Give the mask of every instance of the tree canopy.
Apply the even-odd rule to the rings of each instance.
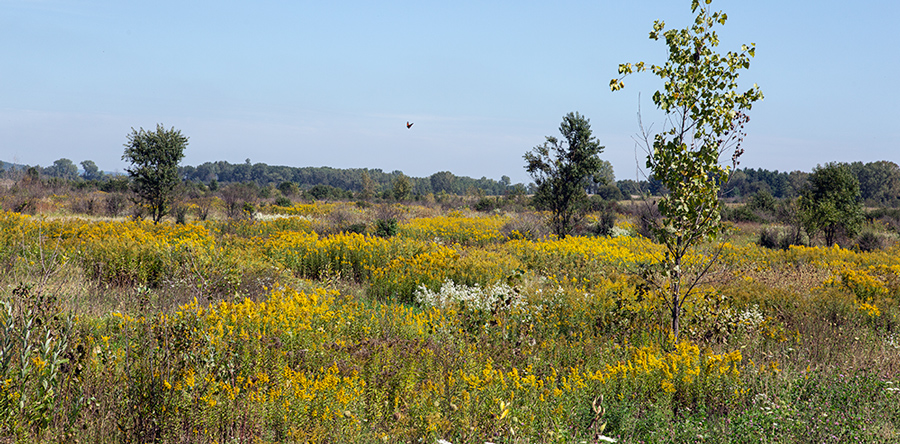
[[[562,239],[572,230],[586,198],[586,188],[601,170],[603,164],[598,155],[605,149],[592,134],[589,119],[576,112],[569,112],[563,119],[559,129],[564,139],[547,136],[545,142],[525,154],[526,169],[531,175],[537,187],[535,201],[538,207],[551,211],[552,230]]]
[[[803,190],[799,202],[801,222],[811,239],[820,232],[824,235],[825,244],[829,246],[833,245],[838,235],[843,234],[850,236],[856,235],[860,228],[864,219],[862,205],[860,201],[860,183],[847,164],[836,163],[832,162],[822,166],[817,166],[809,176],[807,186]]]
[[[53,165],[44,169],[45,174],[52,176],[70,180],[75,179],[78,175],[78,168],[70,159],[62,158],[54,161]]]
[[[103,173],[99,169],[95,162],[91,160],[85,160],[81,162],[81,164],[83,170],[82,177],[86,180],[101,180],[103,177]]]
[[[126,170],[131,179],[131,185],[139,200],[149,211],[154,222],[159,222],[168,212],[177,186],[180,182],[178,171],[178,165],[184,156],[184,151],[189,139],[174,128],[167,130],[159,123],[155,131],[139,130],[133,129],[127,137],[127,141],[122,159],[132,163]]]

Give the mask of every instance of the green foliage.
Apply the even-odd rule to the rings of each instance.
[[[392,187],[392,194],[395,200],[401,201],[407,200],[410,196],[412,185],[408,176],[401,174],[394,181]]]
[[[274,204],[278,206],[287,207],[293,206],[293,202],[288,198],[284,196],[279,196],[279,197],[275,199]]]
[[[488,212],[492,211],[498,207],[500,203],[498,199],[494,199],[485,196],[481,198],[474,204],[473,208],[477,211],[484,212]]]
[[[109,193],[123,193],[128,191],[129,187],[129,181],[127,176],[121,175],[115,175],[108,178],[100,184],[100,190]]]
[[[853,238],[858,232],[864,220],[858,179],[853,175],[848,165],[831,162],[823,166],[817,166],[808,179],[808,185],[803,191],[799,201],[800,217],[804,228],[811,238],[821,232],[824,236],[825,244],[829,246],[833,245],[839,235],[843,234]]]
[[[166,130],[162,124],[158,124],[155,131],[134,130],[129,134],[122,159],[132,163],[126,170],[132,180],[132,188],[149,211],[154,221],[158,223],[168,212],[173,201],[176,188],[180,182],[178,174],[178,165],[184,156],[184,150],[188,143],[188,137],[182,135],[180,131],[173,128]]]
[[[83,345],[79,344],[75,332],[74,317],[60,313],[57,299],[30,285],[20,285],[12,291],[12,298],[8,301],[0,299],[0,437],[17,436],[21,437],[41,436],[45,430],[52,427],[66,431],[71,429],[83,406],[83,399],[73,389],[72,383],[77,383],[83,369],[82,362],[85,352]]]
[[[385,238],[395,236],[398,231],[398,223],[397,218],[381,218],[376,220],[375,227],[375,235],[381,237]]]
[[[57,177],[69,180],[76,179],[78,170],[77,167],[70,159],[62,158],[54,161],[53,165],[44,169],[44,173],[49,176]]]
[[[617,186],[610,184],[598,187],[595,192],[595,195],[604,200],[608,200],[617,201],[625,199],[625,197]]]
[[[35,182],[40,181],[40,173],[37,168],[33,167],[29,167],[26,171],[24,180]]]
[[[870,205],[893,206],[900,206],[900,166],[893,162],[885,160],[863,164],[862,162],[854,162],[850,164],[850,168],[859,181],[860,192],[862,199]]]
[[[439,193],[443,192],[448,193],[452,193],[456,192],[454,185],[455,185],[456,177],[450,171],[442,171],[432,174],[429,178],[432,190],[435,193]]]
[[[744,92],[738,92],[739,71],[748,68],[755,53],[755,45],[743,45],[740,53],[728,52],[724,56],[714,51],[720,40],[712,27],[725,24],[728,15],[700,6],[700,0],[692,0],[691,11],[697,15],[689,28],[665,30],[665,22],[656,21],[650,34],[652,41],[664,37],[668,51],[668,59],[663,66],[651,65],[650,71],[664,81],[664,88],[653,94],[653,103],[667,115],[668,129],[653,136],[644,133],[647,153],[646,166],[669,192],[656,202],[663,218],[651,224],[652,231],[666,247],[664,286],[669,294],[667,303],[672,315],[672,333],[677,340],[681,308],[704,274],[703,267],[695,276],[686,277],[682,259],[698,244],[723,233],[718,195],[742,151],[740,145],[744,136],[743,126],[749,119],[744,112],[751,109],[753,102],[763,99],[763,95],[757,86]],[[624,87],[622,79],[629,74],[646,70],[644,62],[619,65],[619,73],[624,77],[610,81],[613,92]],[[732,169],[720,165],[720,155],[731,150]]]
[[[221,183],[253,181],[261,187],[271,184],[277,185],[289,180],[304,189],[320,184],[329,185],[347,192],[362,193],[357,198],[367,200],[380,195],[387,199],[392,199],[392,184],[403,173],[399,171],[385,172],[379,169],[342,169],[326,167],[297,167],[251,163],[234,164],[224,161],[216,161],[194,166],[185,166],[179,169],[185,180],[207,183],[214,179]],[[489,179],[485,177],[477,178],[451,175],[447,176],[441,172],[437,174],[445,179],[452,178],[449,184],[440,180],[433,183],[430,176],[422,178],[409,177],[412,186],[411,193],[424,196],[430,192],[437,194],[449,185],[451,188],[445,190],[450,194],[464,194],[470,189],[479,189],[487,195],[503,195],[510,185],[507,181]],[[434,189],[435,185],[442,189]]]
[[[280,183],[277,188],[285,196],[292,196],[300,193],[298,185],[294,183],[289,181],[285,181]]]
[[[615,176],[613,166],[610,161],[604,160],[600,160],[600,167],[594,176],[595,183],[602,184],[615,184]]]
[[[752,195],[748,204],[751,209],[768,213],[773,213],[776,211],[777,201],[768,191],[763,190]]]
[[[89,181],[94,180],[101,180],[103,177],[103,173],[99,169],[95,162],[91,160],[83,160],[81,164],[83,171],[82,176],[84,179]]]
[[[315,185],[305,192],[306,196],[314,200],[336,200],[352,198],[352,192],[341,189],[330,185],[319,184]]]
[[[373,198],[375,193],[375,184],[374,182],[366,171],[363,171],[360,176],[361,189],[359,193],[359,198],[364,201],[367,201]]]
[[[536,184],[535,203],[538,208],[550,210],[553,230],[556,235],[563,238],[571,232],[577,220],[582,213],[586,199],[585,188],[589,185],[588,181],[601,171],[602,162],[598,156],[604,148],[592,134],[589,119],[577,113],[570,112],[564,117],[559,129],[565,141],[548,135],[544,144],[537,146],[525,154],[526,170],[530,173]]]

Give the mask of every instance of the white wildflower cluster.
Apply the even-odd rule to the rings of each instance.
[[[895,333],[891,333],[885,340],[890,347],[900,350],[900,337]]]
[[[751,307],[743,311],[738,314],[736,322],[738,326],[750,330],[754,330],[760,327],[766,319],[763,314],[759,309],[758,305],[756,303]]]
[[[252,220],[263,221],[272,221],[280,219],[292,219],[311,220],[309,217],[301,215],[272,214],[268,214],[256,212],[252,216]]]
[[[420,285],[415,293],[415,301],[424,306],[446,307],[450,306],[463,307],[474,310],[491,311],[499,309],[518,307],[524,305],[524,300],[513,288],[504,283],[493,284],[483,288],[478,285],[472,286],[458,285],[448,279],[441,286],[440,290],[436,292],[430,290],[424,285]]]
[[[736,331],[751,332],[759,328],[765,321],[765,317],[759,309],[758,305],[754,304],[753,306],[737,313],[733,309],[726,307],[721,309],[717,315],[719,325],[730,331]]]
[[[610,232],[610,236],[614,238],[623,237],[627,237],[634,236],[636,233],[632,229],[618,226],[613,226]]]

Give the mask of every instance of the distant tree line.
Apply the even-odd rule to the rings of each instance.
[[[723,197],[727,198],[732,197],[739,201],[744,201],[751,196],[759,192],[764,191],[779,199],[799,197],[808,183],[809,173],[799,171],[787,172],[771,171],[760,169],[745,168],[735,172],[723,193]],[[889,161],[878,161],[869,163],[857,162],[848,163],[849,170],[859,183],[860,198],[865,205],[875,207],[900,207],[900,168],[896,163]]]
[[[179,166],[179,174],[182,180],[215,188],[231,183],[253,183],[260,188],[274,186],[285,194],[304,192],[315,198],[347,198],[359,196],[383,197],[394,194],[394,185],[403,177],[408,181],[410,197],[432,194],[499,196],[510,194],[531,194],[536,190],[533,184],[512,184],[506,175],[498,181],[484,177],[477,179],[442,171],[423,178],[406,176],[400,171],[384,172],[379,169],[342,169],[326,167],[288,167],[246,162],[240,164],[218,161],[194,166]],[[791,199],[799,197],[808,182],[809,173],[800,171],[785,172],[750,168],[743,168],[734,172],[730,181],[722,190],[721,198],[736,202],[749,202],[754,195],[763,192],[777,199]],[[896,163],[885,160],[867,163],[854,162],[847,165],[858,181],[861,201],[868,207],[900,207],[900,168]],[[106,190],[123,189],[123,176],[101,172],[92,159],[79,162],[80,168],[70,159],[62,158],[47,167],[20,165],[2,162],[0,170],[21,175],[29,170],[48,180],[58,179],[85,182],[81,186],[93,186]],[[608,200],[627,200],[632,196],[664,194],[666,190],[658,180],[615,180],[611,165],[603,165],[602,180],[589,182],[586,186],[587,193]]]
[[[197,166],[181,166],[180,171],[182,180],[207,184],[215,182],[222,184],[237,182],[243,183],[252,182],[261,187],[273,184],[279,187],[286,183],[293,183],[302,190],[309,190],[316,186],[325,186],[355,193],[369,191],[376,193],[392,190],[395,182],[403,176],[409,181],[410,195],[424,195],[428,193],[501,195],[506,194],[512,186],[508,177],[504,176],[498,181],[484,177],[477,179],[464,176],[457,176],[448,171],[438,172],[423,178],[405,176],[403,172],[398,170],[387,173],[379,169],[358,168],[354,169],[343,169],[327,167],[297,167],[268,165],[264,163],[251,163],[248,158],[243,164],[233,164],[226,161],[207,162]]]

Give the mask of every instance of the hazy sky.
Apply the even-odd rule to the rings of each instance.
[[[690,0],[578,1],[244,1],[0,0],[0,160],[45,166],[64,156],[77,164],[89,158],[105,171],[123,170],[122,147],[131,128],[175,127],[191,138],[183,164],[220,160],[296,166],[368,167],[423,177],[445,169],[459,175],[528,182],[522,154],[557,132],[562,116],[574,110],[588,117],[619,179],[633,178],[644,153],[634,150],[639,104],[646,124],[662,125],[650,99],[661,83],[649,73],[629,77],[624,90],[613,94],[607,86],[622,62],[664,63],[665,44],[647,39],[654,19],[666,20],[667,27],[683,27],[691,21]],[[730,20],[717,30],[722,41],[718,51],[738,50],[742,43],[756,42],[757,56],[741,77],[742,85],[760,84],[766,99],[752,108],[742,167],[806,171],[828,161],[900,161],[900,35],[897,31],[900,3],[895,0],[819,1],[715,0],[711,7],[726,11]]]

